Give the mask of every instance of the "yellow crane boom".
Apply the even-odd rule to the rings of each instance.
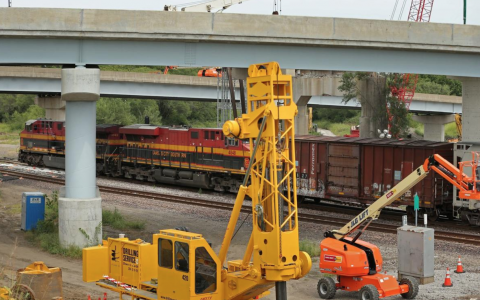
[[[298,222],[294,136],[294,117],[298,113],[293,97],[291,76],[282,74],[278,62],[250,65],[247,81],[248,110],[242,117],[225,123],[223,130],[226,136],[250,140],[251,150],[250,162],[243,184],[239,190],[218,256],[202,235],[177,229],[161,230],[153,236],[153,244],[139,240],[131,241],[123,237],[115,239],[110,238],[101,245],[83,249],[83,281],[95,282],[100,286],[134,298],[149,299],[236,300],[257,299],[269,294],[269,289],[276,285],[276,296],[278,300],[286,299],[286,281],[303,277],[308,273],[311,267],[311,258],[299,249]],[[243,259],[228,261],[224,269],[229,248],[244,200],[247,195],[252,199],[253,228]]]

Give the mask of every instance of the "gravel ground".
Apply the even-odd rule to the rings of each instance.
[[[117,207],[128,216],[134,218],[142,217],[149,223],[143,233],[136,233],[129,238],[140,238],[151,241],[151,234],[157,231],[162,226],[175,227],[181,225],[185,225],[197,232],[204,232],[206,237],[213,242],[215,251],[218,251],[226,224],[229,217],[229,212],[202,208],[185,205],[103,193],[103,206],[110,208]],[[479,247],[436,241],[435,246],[435,283],[421,286],[418,299],[480,299],[480,265],[478,261]],[[388,274],[396,275],[397,255],[396,239],[395,235],[367,231],[361,238],[379,246],[384,260],[384,269]],[[313,264],[311,272],[302,280],[289,282],[289,295],[291,299],[318,299],[316,292],[316,283],[321,275],[318,269],[318,258],[313,258]],[[115,183],[110,180],[102,179],[97,182],[103,185],[139,186],[140,189],[185,196],[189,194],[199,198],[210,199],[216,199],[229,202],[233,201],[233,195],[221,195],[201,194],[167,188],[152,187],[125,182]],[[232,250],[228,258],[235,258],[241,255],[251,229],[251,217],[246,214],[241,214],[239,224],[245,221],[232,245]],[[300,238],[319,242],[323,236],[323,232],[332,228],[328,226],[305,223],[300,223]],[[15,180],[4,183],[5,188],[11,185],[26,186],[44,191],[58,189],[58,185],[28,180]],[[452,279],[454,286],[450,288],[442,288],[441,285],[444,281],[446,268],[455,269],[458,255],[462,255],[462,261],[467,273],[463,274],[456,274],[452,272]],[[336,299],[352,299],[358,296],[354,293],[338,291]],[[273,294],[266,299],[275,299]],[[165,223],[165,217],[172,221]],[[403,299],[398,296],[389,299]],[[113,235],[118,234],[113,231],[108,231]]]

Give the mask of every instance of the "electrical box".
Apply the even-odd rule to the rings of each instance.
[[[24,192],[22,195],[22,206],[21,225],[21,229],[27,231],[35,228],[39,220],[44,220],[45,210],[45,197],[44,193],[38,192]]]
[[[405,225],[397,229],[398,261],[398,273],[399,281],[404,276],[411,276],[417,278],[420,284],[434,283],[434,229],[430,228],[418,227]]]

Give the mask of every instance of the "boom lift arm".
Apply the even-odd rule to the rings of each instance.
[[[360,236],[373,220],[377,219],[382,209],[401,197],[404,193],[425,178],[432,170],[440,175],[460,189],[460,198],[465,197],[476,198],[480,196],[477,190],[477,180],[475,175],[479,159],[478,153],[474,153],[473,160],[460,163],[459,169],[457,168],[437,154],[427,158],[425,162],[376,201],[340,229],[326,232],[325,237],[320,244],[321,252],[319,266],[322,273],[328,273],[337,276],[338,284],[330,277],[320,279],[317,286],[320,297],[324,299],[331,299],[338,289],[349,291],[359,291],[361,299],[377,299],[401,294],[405,299],[414,299],[418,292],[418,282],[414,277],[404,276],[399,283],[393,275],[381,274],[383,263],[383,259],[378,247],[365,241],[359,240]],[[463,171],[464,167],[473,168],[472,177],[467,176]],[[349,236],[362,227],[354,237]]]
[[[360,233],[353,239],[353,243],[368,226],[372,220],[377,219],[381,212],[381,210],[395,201],[411,188],[425,178],[431,170],[437,173],[459,189],[460,193],[460,198],[467,199],[480,199],[480,193],[477,189],[476,181],[477,181],[475,174],[478,166],[479,158],[479,153],[473,153],[472,161],[461,162],[459,169],[439,155],[436,154],[426,159],[423,165],[419,167],[376,201],[339,230],[334,230],[326,232],[324,236],[339,239],[345,238],[358,229],[362,224],[366,224]],[[471,177],[466,175],[463,171],[464,168],[472,168],[473,172]]]

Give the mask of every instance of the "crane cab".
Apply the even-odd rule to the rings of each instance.
[[[157,293],[158,299],[178,299],[207,300],[220,299],[222,289],[220,288],[221,280],[220,263],[218,258],[210,246],[201,234],[194,233],[177,230],[161,230],[160,233],[153,236],[158,245],[158,282]]]

